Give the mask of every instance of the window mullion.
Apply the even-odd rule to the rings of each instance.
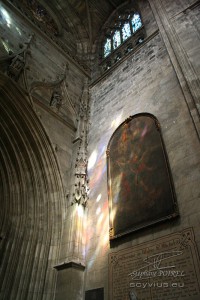
[[[131,36],[132,36],[134,32],[133,31],[131,19],[129,19],[129,21],[131,32]]]
[[[120,33],[120,38],[121,42],[120,46],[123,42],[123,38],[122,31],[122,25],[119,29]]]
[[[120,46],[124,43],[132,36],[134,35],[136,31],[140,29],[142,27],[142,23],[140,15],[138,12],[130,11],[129,13],[125,13],[121,19],[121,16],[114,20],[114,26],[110,28],[110,31],[106,34],[110,33],[109,34],[110,37],[105,41],[104,39],[103,58],[105,58],[111,54]],[[110,44],[108,44],[108,39],[110,40]]]

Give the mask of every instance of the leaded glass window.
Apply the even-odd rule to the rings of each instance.
[[[129,12],[131,11],[127,12],[122,15],[118,15],[117,20],[115,19],[112,25],[110,26],[111,30],[107,31],[106,35],[111,37],[107,37],[104,41],[103,48],[103,58],[105,58],[108,56],[124,42],[134,34],[138,30],[142,27],[142,23],[140,15],[138,12]],[[128,48],[131,49],[133,48]]]
[[[109,38],[108,37],[104,45],[104,57],[108,56],[111,52],[111,39]]]
[[[118,30],[116,30],[113,36],[113,49],[116,49],[121,43],[121,38],[120,31]]]
[[[135,13],[132,18],[131,22],[132,24],[133,32],[137,31],[142,25],[141,19],[139,14],[137,13]]]
[[[122,35],[123,41],[124,41],[131,36],[131,34],[130,23],[128,22],[127,24],[126,22],[122,28]]]

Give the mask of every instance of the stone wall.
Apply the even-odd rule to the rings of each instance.
[[[108,253],[136,245],[191,226],[194,227],[196,242],[200,248],[199,221],[199,181],[200,177],[199,164],[199,140],[194,125],[177,72],[171,53],[164,43],[163,32],[159,32],[118,66],[92,85],[90,90],[92,107],[91,112],[91,122],[89,140],[89,161],[88,168],[91,187],[87,227],[88,228],[86,253],[87,257],[87,277],[85,289],[89,290],[104,287],[106,300],[108,299]],[[109,244],[109,226],[106,157],[106,148],[110,138],[115,129],[128,117],[144,111],[155,115],[160,123],[163,137],[172,173],[180,213],[180,217],[178,220],[158,225],[152,229],[146,229],[122,239],[113,244]],[[190,39],[189,28],[194,28],[194,36],[198,32],[195,26],[187,28],[183,22],[177,26],[177,33],[186,48]],[[176,17],[176,23],[179,19],[183,8],[176,0],[176,5],[165,1],[165,6],[171,9],[171,14],[175,15],[179,13]],[[196,50],[199,46],[197,38],[188,51],[189,61],[194,59],[194,56],[199,55]],[[198,74],[198,62],[195,66],[195,73]],[[193,80],[187,73],[186,81]],[[197,15],[197,7],[192,14]]]
[[[21,15],[19,11],[8,3],[8,5],[1,4],[0,34],[1,38],[0,51],[1,91],[5,89],[0,96],[1,113],[2,147],[1,167],[2,175],[2,191],[1,222],[0,231],[1,243],[0,247],[2,268],[0,273],[1,289],[0,299],[55,299],[57,275],[58,271],[53,267],[59,263],[60,248],[63,253],[67,252],[65,246],[61,246],[63,229],[66,218],[68,204],[67,199],[71,182],[70,172],[72,167],[73,142],[76,132],[81,99],[86,75],[81,66],[74,62],[42,32]],[[8,77],[8,70],[13,60],[22,50],[29,48],[25,60],[25,65],[22,69],[18,79]],[[50,107],[50,103],[53,92],[56,88],[60,88],[62,101],[61,106]]]
[[[200,248],[199,218],[199,181],[200,177],[199,134],[199,44],[199,1],[189,0],[166,1],[156,0],[143,0],[138,2],[146,32],[145,41],[99,78],[98,50],[94,56],[93,75],[90,88],[91,115],[88,140],[85,135],[88,130],[88,90],[86,82],[87,72],[26,18],[22,17],[21,13],[9,3],[1,5],[0,33],[1,37],[0,49],[1,87],[0,103],[2,110],[3,147],[2,153],[2,193],[3,197],[1,215],[1,242],[0,247],[2,263],[0,299],[65,299],[69,297],[82,300],[84,291],[104,287],[104,299],[108,300],[108,253],[140,244],[189,227],[193,227],[198,248]],[[160,123],[172,173],[181,218],[134,233],[111,244],[109,242],[109,223],[106,156],[107,145],[113,132],[128,116],[144,112],[154,114]],[[86,159],[88,141],[88,172],[90,181],[90,189],[88,205],[85,209],[72,194],[68,194],[71,188],[79,191],[75,182],[75,163],[82,159],[79,144],[84,141],[84,159]],[[17,83],[6,75],[9,65],[29,39],[32,34],[25,66]],[[50,107],[53,90],[59,87],[63,98],[61,107]],[[82,120],[78,126],[79,113],[82,108]],[[69,204],[73,199],[74,205]],[[85,268],[85,254],[87,259]]]
[[[79,108],[84,82],[85,75],[83,74],[82,70],[68,60],[68,59],[62,51],[57,49],[55,45],[27,20],[22,18],[18,11],[14,8],[1,4],[1,24],[0,31],[1,37],[0,50],[1,70],[5,73],[11,60],[29,40],[31,35],[33,36],[29,48],[30,52],[27,56],[24,72],[18,82],[18,83],[25,91],[27,98],[31,103],[39,118],[45,128],[52,143],[57,148],[55,152],[61,167],[62,176],[64,185],[67,191],[68,171],[69,173],[70,165],[72,150],[72,141],[75,135]],[[65,74],[65,78],[61,84],[63,96],[63,103],[59,111],[50,107],[51,96],[54,88],[58,82],[62,80]],[[6,66],[4,61],[8,61]]]

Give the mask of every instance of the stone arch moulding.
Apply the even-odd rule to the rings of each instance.
[[[30,105],[27,101],[24,94],[15,82],[1,73],[0,76],[0,128],[1,132],[0,139],[0,177],[1,187],[0,234],[1,238],[0,249],[0,258],[1,262],[0,277],[0,288],[3,299],[21,299],[23,300],[36,298],[41,299],[46,296],[49,299],[54,299],[57,273],[53,266],[58,263],[62,227],[63,188],[57,161],[50,142],[37,116]]]
[[[146,227],[178,216],[178,211],[174,188],[168,160],[162,137],[159,123],[156,117],[148,113],[142,113],[130,117],[123,122],[115,131],[111,137],[107,149],[107,164],[108,188],[110,227],[110,240]]]

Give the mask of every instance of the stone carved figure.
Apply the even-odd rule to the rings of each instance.
[[[11,63],[8,68],[8,76],[15,80],[16,82],[19,79],[20,75],[24,69],[25,65],[25,59],[23,54],[24,53],[20,54],[13,58],[13,59]]]
[[[58,109],[61,107],[62,103],[62,93],[61,91],[57,89],[58,90],[54,90],[52,94],[52,96],[50,102],[50,106],[52,107],[56,107]]]

